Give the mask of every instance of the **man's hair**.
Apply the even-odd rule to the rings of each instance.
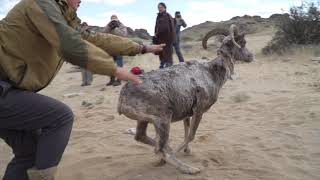
[[[166,9],[167,9],[166,4],[162,2],[161,2],[157,5],[160,6],[161,5],[162,6]]]
[[[111,18],[111,20],[118,20],[118,19],[117,15],[112,15]]]
[[[181,15],[180,11],[176,11],[175,13],[175,17],[179,17],[180,19]]]

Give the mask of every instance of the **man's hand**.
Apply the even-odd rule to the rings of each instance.
[[[142,80],[139,79],[139,77],[131,73],[125,69],[124,68],[120,68],[118,67],[114,75],[119,79],[122,80],[131,81],[135,84],[138,85],[143,83]]]
[[[146,48],[146,52],[149,53],[156,53],[161,52],[166,45],[167,44],[160,44],[158,45],[147,45]]]

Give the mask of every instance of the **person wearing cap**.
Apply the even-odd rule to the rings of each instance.
[[[182,27],[186,28],[187,26],[187,25],[181,15],[180,11],[176,11],[175,14],[175,18],[174,18],[176,34],[176,40],[173,45],[175,49],[175,51],[178,57],[179,61],[180,62],[184,62],[184,60],[183,56],[181,52],[180,45],[180,35],[181,27]]]
[[[48,86],[57,74],[65,61],[89,70],[93,73],[110,76],[115,76],[120,79],[133,81],[137,86],[144,82],[124,68],[117,67],[112,59],[112,55],[134,55],[149,52],[155,53],[161,51],[164,45],[140,45],[126,38],[104,33],[94,33],[83,30],[78,31],[81,22],[76,13],[81,0],[20,0],[0,22],[0,136],[12,150],[14,156],[7,166],[2,180],[56,180],[55,175],[65,149],[68,143],[73,124],[74,116],[72,110],[62,102],[36,92]]]
[[[127,37],[127,27],[122,24],[124,23],[121,23],[116,15],[112,15],[111,17],[111,21],[108,23],[105,29],[106,34],[107,33],[111,33],[111,34],[123,37]],[[116,78],[115,76],[111,76],[110,79],[110,81],[105,85],[108,86],[112,86],[110,85],[117,86],[121,85],[121,80]],[[123,67],[123,56],[119,55],[114,55],[113,58],[116,63],[118,67]]]
[[[175,41],[175,31],[174,20],[170,14],[166,11],[166,7],[165,3],[162,2],[158,4],[158,8],[159,12],[157,16],[155,28],[155,34],[154,38],[157,44],[166,44],[162,52],[159,53],[160,65],[160,69],[172,66],[173,64],[173,44]]]

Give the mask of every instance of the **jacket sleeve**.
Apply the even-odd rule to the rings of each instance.
[[[103,50],[109,54],[113,56],[116,55],[124,55],[133,56],[140,53],[142,46],[137,43],[127,38],[122,37],[114,35],[108,33],[92,32],[84,32],[83,34],[82,32],[82,37],[86,40],[92,43]]]
[[[111,57],[101,49],[86,41],[82,39],[81,34],[74,29],[68,24],[59,7],[54,0],[34,0],[27,10],[26,14],[40,34],[39,38],[43,37],[46,40],[58,51],[59,55],[67,61],[71,63],[90,70],[94,73],[98,74],[107,75],[114,75],[116,70],[116,66],[113,61]]]
[[[182,20],[182,25],[185,29],[187,26],[187,25],[185,21],[184,20],[183,18]]]

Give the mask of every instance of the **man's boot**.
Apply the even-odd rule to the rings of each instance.
[[[110,79],[110,80],[106,85],[106,86],[110,86],[113,85],[114,81],[115,83],[115,76],[111,76]]]
[[[113,86],[117,86],[121,85],[121,80],[117,79],[113,84]]]
[[[55,176],[57,172],[57,167],[54,167],[46,169],[42,170],[39,170],[34,168],[27,170],[27,175],[28,173],[29,180],[54,180],[56,179]]]

